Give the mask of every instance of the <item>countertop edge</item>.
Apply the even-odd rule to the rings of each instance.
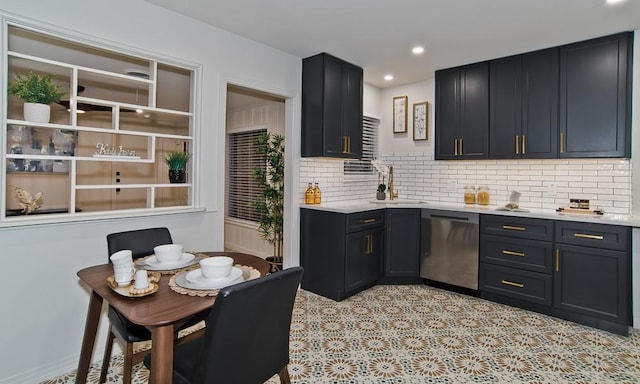
[[[398,209],[402,208],[431,209],[494,215],[557,220],[617,225],[633,227],[640,227],[640,218],[634,218],[630,215],[614,214],[605,213],[604,215],[593,216],[580,214],[562,214],[552,210],[532,209],[528,212],[506,211],[497,211],[498,205],[491,205],[485,206],[473,205],[417,202],[413,203],[386,203],[363,201],[358,200],[356,201],[345,201],[329,203],[325,203],[318,205],[308,205],[300,204],[300,208],[347,214],[383,209]]]

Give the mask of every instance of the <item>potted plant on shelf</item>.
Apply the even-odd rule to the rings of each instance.
[[[15,75],[15,80],[8,85],[8,92],[21,98],[24,102],[24,107],[23,111],[25,120],[35,122],[44,123],[48,123],[50,119],[50,104],[57,102],[66,94],[56,85],[52,81],[55,75],[51,74],[39,74],[31,71],[29,72]]]
[[[260,216],[258,231],[263,239],[273,245],[274,255],[266,258],[272,265],[272,270],[281,269],[283,260],[283,228],[284,206],[284,137],[278,134],[266,133],[259,136],[256,142],[257,147],[256,152],[264,157],[266,167],[253,167],[253,176],[260,186],[260,193],[257,199],[252,202],[252,206]]]
[[[191,156],[188,152],[180,151],[171,151],[167,156],[163,158],[164,162],[168,165],[169,169],[169,177],[170,183],[186,183],[186,172],[187,164]]]

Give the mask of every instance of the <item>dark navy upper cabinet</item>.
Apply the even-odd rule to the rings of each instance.
[[[490,62],[490,114],[489,137],[490,159],[537,158],[557,158],[558,134],[558,77],[559,65],[557,48],[553,48],[520,55],[497,59]]]
[[[363,69],[326,53],[322,53],[303,60],[302,87],[302,115],[301,138],[301,153],[303,157],[327,157],[360,159],[362,155],[362,122],[363,100]]]
[[[488,155],[488,130],[489,120],[488,116],[489,100],[489,68],[488,61],[444,70],[436,71],[435,77],[436,81],[436,123],[436,139],[435,158],[439,160],[454,159],[486,159]]]
[[[563,158],[588,157],[630,157],[632,51],[633,35],[629,32],[604,37],[564,46],[560,50],[560,119],[559,156]]]

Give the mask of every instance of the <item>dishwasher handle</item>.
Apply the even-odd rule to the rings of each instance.
[[[444,211],[428,209],[423,209],[421,215],[422,219],[436,219],[452,221],[461,222],[466,222],[474,224],[479,224],[479,215],[476,213],[456,212],[448,211]]]

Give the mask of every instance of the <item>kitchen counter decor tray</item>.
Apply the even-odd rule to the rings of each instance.
[[[115,280],[115,276],[112,275],[107,278],[107,283],[110,288],[117,293],[123,296],[128,297],[142,297],[150,295],[156,292],[159,288],[157,281],[160,279],[155,277],[149,276],[149,288],[145,290],[138,293],[135,289],[133,283],[126,286],[120,286]]]
[[[588,216],[599,216],[604,214],[604,211],[601,209],[587,209],[575,208],[565,207],[561,207],[556,209],[556,212],[563,214],[590,215]]]

